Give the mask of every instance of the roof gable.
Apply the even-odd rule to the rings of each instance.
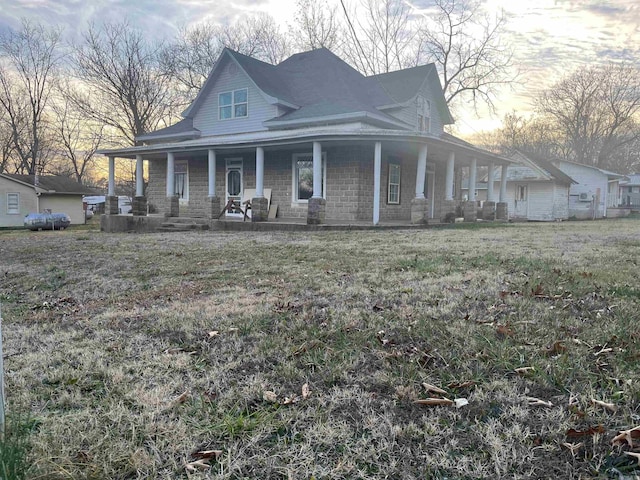
[[[78,194],[78,195],[95,194],[94,190],[79,183],[65,176],[40,176],[30,175],[8,174],[0,174],[1,177],[20,183],[39,190],[43,193]]]
[[[528,155],[516,150],[512,156],[513,159],[517,162],[535,171],[545,179],[557,181],[564,184],[573,184],[577,182],[550,162],[540,157],[532,155]]]

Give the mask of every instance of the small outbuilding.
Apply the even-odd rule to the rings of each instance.
[[[14,227],[23,226],[25,216],[31,213],[40,213],[46,211],[65,213],[71,218],[71,224],[84,224],[85,216],[82,199],[84,195],[94,194],[93,190],[67,177],[61,176],[47,176],[8,174],[0,174],[0,227]]]

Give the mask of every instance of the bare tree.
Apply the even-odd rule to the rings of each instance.
[[[320,48],[326,48],[337,52],[342,49],[343,38],[344,32],[342,28],[336,6],[330,7],[326,0],[298,0],[296,3],[297,7],[296,18],[297,27],[296,34],[297,39],[295,45],[298,50],[305,51]]]
[[[91,25],[83,36],[83,42],[74,46],[72,59],[73,71],[84,85],[84,88],[75,90],[71,96],[77,108],[90,118],[112,128],[126,141],[132,145],[135,141],[135,137],[154,130],[169,123],[175,114],[175,94],[168,76],[164,75],[160,67],[160,54],[163,46],[148,42],[143,33],[135,29],[125,21],[121,23],[106,23],[99,27]]]
[[[290,47],[286,36],[281,34],[273,18],[266,14],[258,14],[243,17],[230,25],[221,25],[210,23],[197,24],[181,30],[176,41],[165,48],[162,55],[163,70],[177,85],[183,96],[183,104],[189,103],[202,87],[221,52],[226,47],[243,54],[271,63],[278,63],[289,55]]]
[[[418,60],[427,59],[435,63],[439,71],[446,100],[449,105],[466,100],[471,100],[476,107],[479,101],[493,109],[495,97],[499,88],[510,84],[517,79],[518,73],[513,71],[513,55],[509,47],[502,42],[502,34],[507,21],[504,11],[492,16],[483,12],[477,0],[435,0],[433,8],[425,18],[425,22],[421,28]]]
[[[637,67],[626,64],[611,64],[578,70],[563,79],[542,94],[539,100],[539,110],[553,119],[557,130],[564,136],[576,162],[606,168],[610,158],[614,157],[618,151],[628,145],[636,142],[640,137],[638,122],[640,114],[640,72]]]
[[[52,109],[54,114],[52,128],[57,147],[57,157],[63,161],[64,170],[82,184],[95,162],[95,154],[104,139],[104,124],[86,118],[82,111],[77,109],[75,104],[67,94],[71,89],[68,83],[65,83],[57,100],[53,105]]]
[[[23,20],[21,28],[17,31],[11,30],[0,36],[0,108],[3,112],[5,121],[10,131],[13,152],[17,157],[16,171],[20,173],[35,174],[43,170],[48,159],[45,142],[46,132],[46,116],[52,89],[52,80],[56,72],[56,67],[62,56],[60,49],[61,31],[53,29],[46,29],[40,25]]]

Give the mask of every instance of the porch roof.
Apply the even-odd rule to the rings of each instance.
[[[482,164],[493,163],[497,165],[507,165],[514,162],[510,159],[476,147],[448,134],[437,136],[429,134],[399,130],[364,128],[357,126],[350,128],[341,125],[337,126],[311,127],[292,130],[264,131],[229,135],[209,136],[185,141],[100,150],[97,153],[109,156],[134,159],[138,155],[146,156],[160,154],[166,152],[201,152],[208,149],[221,150],[229,150],[252,147],[269,147],[302,144],[314,141],[380,141],[404,142],[416,145],[425,144],[438,150],[456,153],[456,161],[467,162],[474,157]]]

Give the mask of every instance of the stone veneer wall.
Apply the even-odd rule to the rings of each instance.
[[[327,154],[326,203],[326,220],[373,220],[373,166],[374,144],[324,148]],[[386,154],[383,143],[381,173],[380,220],[410,220],[411,201],[415,194],[415,177],[417,166],[417,158]],[[264,187],[272,190],[271,202],[278,205],[278,216],[286,218],[307,218],[307,203],[292,203],[292,159],[294,153],[310,153],[309,149],[302,148],[298,150],[266,151],[265,158]],[[189,185],[189,203],[180,205],[180,216],[207,217],[208,211],[207,160],[205,155],[188,159]],[[243,188],[255,188],[255,153],[227,154],[217,152],[216,193],[220,197],[221,209],[225,202],[225,175],[227,158],[243,158]],[[149,161],[149,183],[147,189],[148,203],[154,207],[156,213],[164,213],[167,206],[166,197],[166,160]],[[430,202],[434,200],[434,217],[437,221],[443,217],[444,181],[446,174],[446,164],[436,163],[435,168],[435,192],[430,192],[428,182],[424,187]],[[399,159],[401,167],[400,205],[387,204],[389,163]],[[460,198],[460,171],[456,168],[456,198]],[[176,161],[185,159],[176,154]]]

